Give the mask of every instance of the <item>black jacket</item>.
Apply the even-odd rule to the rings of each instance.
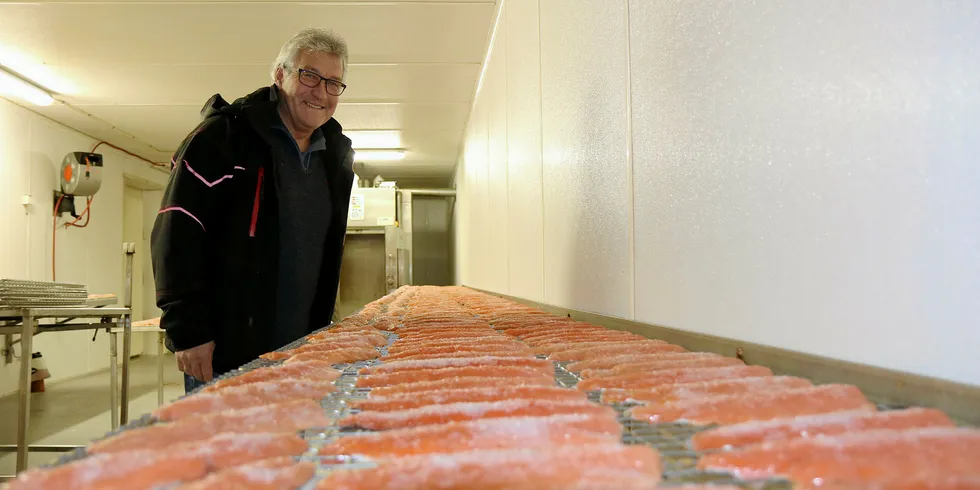
[[[262,111],[275,110],[275,87],[264,87],[228,105],[218,94],[212,97],[202,110],[202,123],[181,143],[172,160],[173,166],[151,237],[152,262],[155,279],[157,304],[162,310],[161,325],[166,331],[170,350],[183,350],[215,340],[213,368],[215,376],[240,366],[277,347],[271,336],[276,316],[278,244],[278,207],[276,175],[272,149],[251,122]],[[347,212],[354,175],[351,142],[334,118],[320,128],[328,144],[319,156],[326,168],[333,209],[314,303],[309,316],[309,332],[329,324],[335,306],[347,219]]]

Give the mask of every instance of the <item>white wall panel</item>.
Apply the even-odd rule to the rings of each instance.
[[[470,258],[473,286],[486,289],[492,287],[492,265],[490,261],[490,212],[488,186],[488,114],[487,105],[483,99],[477,102],[470,124],[473,130],[467,148],[466,161],[466,171],[468,183],[470,227],[471,253]]]
[[[544,301],[544,263],[541,146],[541,95],[540,42],[538,24],[538,0],[505,2],[506,57],[508,186],[508,203],[510,228],[509,243],[509,290],[511,295],[539,301]]]
[[[506,14],[501,12],[495,44],[485,77],[483,89],[484,98],[488,103],[488,198],[489,248],[486,259],[490,266],[488,288],[499,293],[509,293],[509,225],[508,198],[507,83],[506,49],[507,39],[505,30]]]
[[[544,198],[545,302],[622,317],[630,317],[629,205],[630,201],[627,173],[627,65],[625,3],[593,0],[540,0]]]
[[[977,74],[980,12],[974,2],[893,2],[745,3],[630,0],[636,188],[636,312],[640,320],[980,385],[980,365],[974,358],[980,339],[980,271],[979,140],[980,78]]]
[[[89,151],[95,143],[92,139],[21,107],[0,99],[0,230],[0,277],[46,281],[51,279],[53,191],[59,187],[58,174],[63,156],[72,151]],[[85,284],[91,293],[114,293],[122,300],[124,279],[122,235],[123,175],[127,174],[161,185],[165,184],[167,175],[105,146],[97,150],[104,155],[105,170],[101,187],[93,201],[89,225],[85,228],[58,229],[56,251],[57,281]],[[100,334],[94,343],[91,331],[40,335],[36,337],[33,350],[43,353],[52,374],[51,383],[108,367],[108,349],[107,336]],[[19,364],[0,365],[0,396],[15,391]],[[21,196],[30,194],[34,203],[26,209],[20,204]],[[76,209],[79,213],[84,209],[85,199],[76,198]],[[141,341],[135,339],[133,354],[142,352]]]

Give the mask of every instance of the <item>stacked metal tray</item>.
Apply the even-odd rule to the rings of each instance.
[[[83,285],[66,283],[35,281],[12,279],[0,279],[0,309],[47,307],[83,306],[87,304],[88,296],[87,287]]]

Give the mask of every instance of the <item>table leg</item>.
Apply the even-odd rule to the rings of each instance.
[[[164,363],[165,341],[165,334],[161,332],[158,333],[157,352],[157,383],[158,381],[157,392],[158,406],[162,406],[164,402]]]
[[[110,350],[110,403],[111,425],[112,430],[116,430],[119,426],[119,413],[118,415],[119,405],[117,399],[118,388],[117,369],[117,334],[110,330],[109,334]]]
[[[123,319],[124,324],[123,343],[122,378],[120,415],[121,421],[119,423],[124,424],[128,423],[130,374],[131,342],[132,338],[131,315],[126,315]]]
[[[28,460],[29,438],[28,439],[31,393],[31,376],[32,342],[35,321],[30,311],[26,309],[23,316],[23,324],[21,336],[21,363],[19,389],[19,401],[16,466],[16,473],[20,473],[27,468]]]

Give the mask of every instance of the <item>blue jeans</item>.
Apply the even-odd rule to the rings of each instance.
[[[197,388],[207,383],[201,381],[194,377],[185,373],[184,372],[184,376],[185,394],[189,393]]]

